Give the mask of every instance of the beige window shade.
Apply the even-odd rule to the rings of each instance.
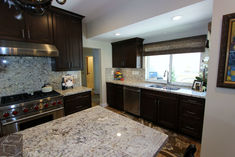
[[[186,38],[179,39],[167,41],[158,42],[154,43],[146,44],[144,46],[144,56],[158,55],[163,54],[173,54],[184,53],[201,52],[205,52],[205,48],[207,37],[206,35],[200,35],[202,36],[197,36]]]

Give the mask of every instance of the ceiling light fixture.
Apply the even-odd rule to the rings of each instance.
[[[171,19],[174,21],[176,21],[182,19],[182,16],[175,16]]]
[[[115,36],[120,36],[122,34],[118,33],[115,33]]]

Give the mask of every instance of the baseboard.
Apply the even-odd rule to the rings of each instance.
[[[109,105],[106,103],[102,104],[100,104],[100,106],[105,107],[107,107]]]

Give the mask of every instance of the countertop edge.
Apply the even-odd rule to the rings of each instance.
[[[176,91],[172,90],[158,89],[159,88],[146,87],[142,85],[139,85],[127,84],[124,82],[118,82],[114,81],[110,80],[112,81],[106,81],[106,83],[111,83],[121,85],[132,87],[136,87],[138,88],[150,90],[162,92],[176,94],[184,96],[188,96],[192,97],[205,99],[206,97],[206,93],[204,97],[204,95],[199,95],[190,93],[186,93],[185,91],[185,93],[181,91],[182,92],[175,90]],[[143,82],[136,82],[139,83],[144,83],[149,84],[151,83]],[[191,89],[183,88],[182,89],[190,90]],[[200,94],[204,94],[202,91]],[[193,91],[191,92],[197,92],[195,91],[191,90]]]

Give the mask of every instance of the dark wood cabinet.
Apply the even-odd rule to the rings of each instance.
[[[46,12],[43,16],[38,16],[25,13],[24,16],[26,26],[25,31],[25,35],[28,41],[37,43],[41,43],[46,44],[44,43],[51,44],[53,43],[53,36],[52,23],[52,19],[51,14],[50,12]]]
[[[83,93],[67,96],[64,97],[64,107],[65,115],[73,114],[74,113],[91,107],[91,92],[87,92]]]
[[[122,111],[124,110],[123,95],[123,87],[122,85],[118,85],[110,83],[108,83],[106,84],[107,92],[107,102],[109,106]]]
[[[173,130],[177,130],[178,120],[177,121],[178,117],[178,99],[177,95],[172,94],[168,93],[161,92],[149,90],[142,90],[141,99],[141,116],[145,119],[156,123],[162,126]]]
[[[196,139],[201,139],[202,133],[204,113],[205,103],[205,99],[201,98],[197,98],[188,96],[184,96],[176,94],[171,93],[145,89],[141,89],[140,117],[144,119],[154,123],[165,128],[190,136]],[[108,105],[119,110],[123,111],[124,107],[123,102],[123,86],[111,83],[107,83],[107,101]]]
[[[52,8],[53,16],[54,45],[58,48],[59,52],[59,57],[52,59],[52,69],[55,71],[63,71],[80,70],[83,68],[82,65],[82,54],[83,56],[82,47],[82,20],[83,16],[82,16],[68,12],[66,12],[60,9],[54,8]]]
[[[122,41],[112,43],[112,55],[113,67],[116,68],[141,68],[142,66],[142,61],[143,43],[143,39],[139,38],[132,38],[134,39],[130,39]]]
[[[3,40],[13,40],[20,41],[25,40],[25,24],[23,20],[17,20],[15,17],[16,13],[17,13],[14,7],[9,8],[7,4],[3,3],[3,1],[1,1],[0,4],[0,22],[1,20],[0,29],[0,39]]]
[[[7,4],[6,4],[1,1],[0,4],[0,20],[2,21],[0,27],[0,39],[5,40],[22,41],[31,42],[52,44],[53,42],[52,26],[51,13],[47,12],[42,16],[31,15],[26,12],[25,12],[21,15],[24,17],[20,20],[19,20],[14,17],[18,14],[17,13],[16,9],[13,7],[9,8]]]
[[[204,111],[205,105],[205,99],[200,98],[196,98],[184,96],[182,96],[180,97],[179,114],[179,131],[184,134],[194,137],[198,139],[201,139],[203,126]]]
[[[176,95],[170,94],[168,92],[168,95],[163,97],[164,96],[157,96],[158,100],[158,124],[159,124],[165,127],[173,130],[177,130],[178,122],[178,97]]]
[[[155,95],[151,92],[146,90],[142,90],[141,95],[141,102],[140,109],[141,117],[142,117],[147,120],[152,122],[157,123],[158,111],[157,99]]]

